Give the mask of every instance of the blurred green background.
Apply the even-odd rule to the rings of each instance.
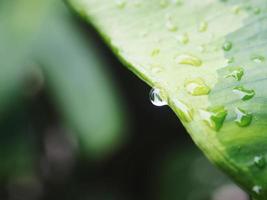
[[[122,65],[106,46],[92,27],[86,24],[69,9],[62,1],[48,0],[0,0],[0,200],[23,200],[66,200],[196,200],[247,200],[248,196],[218,170],[213,167],[195,146],[173,112],[167,107],[156,109],[148,100],[149,88]]]

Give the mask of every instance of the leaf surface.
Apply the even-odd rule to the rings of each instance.
[[[131,1],[123,0],[68,0],[69,4],[83,17],[92,24],[127,67],[143,80],[158,91],[161,99],[167,102],[181,120],[195,142],[212,162],[219,166],[256,199],[267,199],[267,169],[264,164],[267,157],[267,99],[267,70],[266,63],[267,45],[267,3],[263,0],[185,0],[157,0],[143,1],[135,0]]]

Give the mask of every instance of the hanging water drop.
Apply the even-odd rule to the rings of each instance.
[[[209,94],[210,90],[210,89],[206,84],[203,79],[199,78],[192,80],[186,82],[185,85],[186,89],[188,93],[194,96],[206,95]]]
[[[175,59],[175,60],[178,64],[182,64],[194,66],[198,67],[202,65],[202,61],[198,58],[195,56],[187,54],[180,54],[182,55],[178,55]]]
[[[150,98],[150,100],[153,105],[158,106],[158,107],[167,105],[167,102],[164,100],[163,99],[161,96],[161,91],[159,89],[155,88],[151,89],[149,96]]]
[[[235,122],[239,125],[237,126],[244,127],[249,126],[251,124],[252,118],[252,114],[247,112],[242,109],[238,108],[235,109],[236,117]]]
[[[238,86],[233,88],[233,93],[237,94],[243,101],[249,100],[255,96],[255,91],[252,89],[247,89],[242,86]]]
[[[222,127],[226,117],[228,113],[226,109],[222,106],[218,106],[216,107],[210,108],[206,110],[199,110],[199,111],[200,116],[202,119],[208,126],[216,131],[219,131]]]

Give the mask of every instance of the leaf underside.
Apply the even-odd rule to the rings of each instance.
[[[159,90],[161,98],[165,100],[178,116],[195,142],[210,160],[226,172],[252,196],[256,199],[267,199],[267,168],[264,163],[267,158],[267,89],[267,69],[266,65],[267,49],[267,2],[263,0],[183,0],[151,0],[147,1],[131,0],[68,0],[69,4],[83,17],[94,26],[118,56],[134,73],[151,86]]]

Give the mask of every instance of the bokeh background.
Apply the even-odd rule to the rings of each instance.
[[[248,200],[247,195],[209,162],[196,147],[175,115],[168,107],[154,107],[150,102],[148,96],[150,88],[124,67],[91,26],[86,23],[61,1],[49,0],[0,0],[0,200],[7,200],[138,200]]]

